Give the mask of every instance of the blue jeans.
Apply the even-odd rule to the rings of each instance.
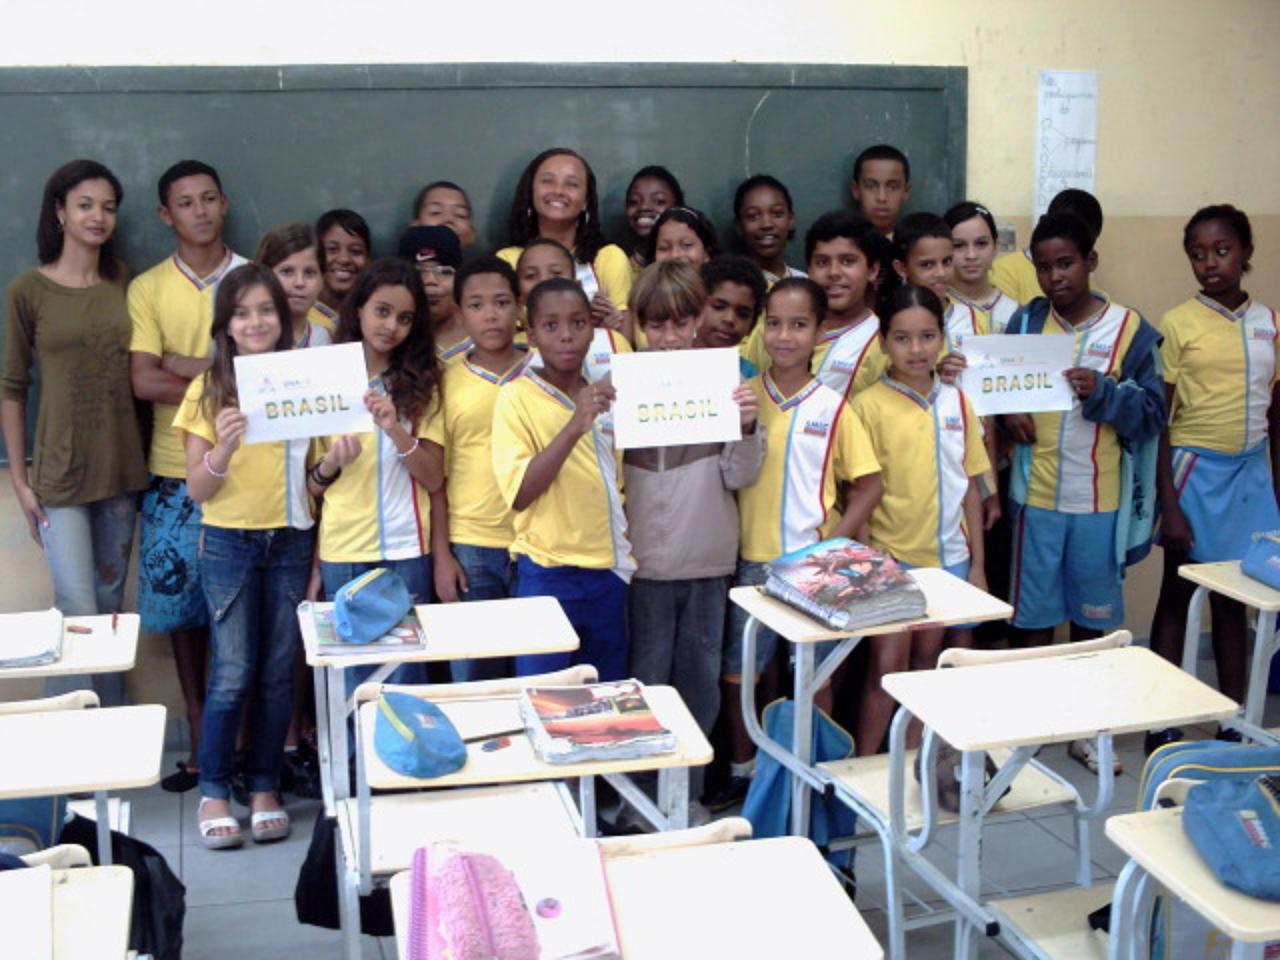
[[[460,598],[468,602],[480,600],[503,599],[516,596],[517,576],[515,563],[506,549],[455,543],[450,546],[454,556],[466,575],[469,589]],[[453,682],[464,682],[508,677],[514,675],[514,665],[510,657],[475,660],[457,660],[450,663]]]
[[[542,567],[523,555],[518,560],[518,596],[552,596],[558,600],[579,638],[580,649],[569,652],[516,657],[517,675],[525,675],[560,670],[575,664],[590,664],[596,666],[601,682],[623,679],[628,677],[629,653],[627,618],[627,583],[611,570],[596,570],[571,567]]]
[[[430,555],[402,560],[386,560],[366,562],[321,562],[320,567],[322,581],[326,598],[332,602],[337,592],[344,584],[373,569],[383,567],[399,575],[404,582],[415,604],[431,602],[433,596],[432,581],[432,565]],[[387,682],[401,684],[426,683],[426,664],[414,663],[401,665],[389,676]],[[346,692],[349,697],[356,687],[376,671],[377,665],[363,665],[343,670]]]
[[[212,626],[212,660],[204,709],[199,759],[201,795],[227,799],[242,705],[252,695],[253,709],[246,774],[251,792],[278,790],[285,740],[292,712],[293,665],[300,638],[296,607],[305,597],[315,538],[314,530],[302,531],[287,527],[265,530],[242,530],[204,526],[201,577]]]
[[[66,617],[121,612],[137,515],[137,495],[130,493],[80,505],[44,508],[49,525],[39,530],[52,581],[55,605]],[[98,693],[103,706],[119,706],[125,702],[124,673],[112,673],[73,677],[56,677],[45,680],[44,693],[50,696],[90,687]]]

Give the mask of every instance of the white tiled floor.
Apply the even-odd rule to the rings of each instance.
[[[184,960],[240,960],[246,958],[304,957],[312,960],[340,957],[338,933],[297,923],[292,897],[298,871],[306,854],[319,801],[289,801],[295,829],[288,841],[261,847],[250,843],[238,851],[206,851],[200,844],[195,825],[195,791],[179,796],[154,789],[132,792],[134,834],[158,847],[188,888]],[[1014,815],[989,824],[984,836],[984,891],[1004,896],[1071,881],[1074,865],[1071,817],[1053,812],[1036,816]],[[878,937],[884,936],[883,879],[878,849],[867,847],[859,854],[857,905]],[[1125,769],[1117,784],[1116,811],[1132,810],[1142,766],[1141,737],[1124,737],[1116,744]],[[950,924],[909,932],[907,950],[912,960],[929,960],[951,956]],[[1100,823],[1090,837],[1095,879],[1114,878],[1125,860],[1103,836]],[[1081,786],[1087,799],[1092,793],[1091,775],[1067,756],[1064,746],[1045,748],[1040,759]],[[394,960],[394,941],[365,937],[364,958]],[[935,860],[941,865],[953,862],[949,834],[941,833]],[[1006,953],[996,942],[983,943],[979,957],[1004,957]],[[909,877],[908,888],[923,895],[922,884]],[[1275,714],[1280,699],[1272,696],[1268,713]],[[1210,736],[1212,731],[1188,731],[1189,736]],[[165,770],[172,770],[173,760],[166,757]]]

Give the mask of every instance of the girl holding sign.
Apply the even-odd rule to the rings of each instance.
[[[213,653],[200,740],[198,821],[202,843],[212,849],[238,847],[243,841],[240,824],[230,813],[230,781],[241,707],[252,690],[255,696],[246,770],[251,797],[251,832],[257,842],[286,838],[291,827],[277,794],[292,705],[293,654],[300,640],[296,608],[305,595],[314,542],[314,523],[306,483],[308,442],[293,440],[244,445],[247,418],[239,409],[234,357],[291,349],[289,300],[269,267],[251,263],[236,268],[223,279],[215,299],[212,332],[216,355],[209,371],[191,383],[173,425],[184,438],[189,496],[203,505],[202,584],[210,612]]]
[[[308,486],[314,497],[323,498],[319,550],[321,575],[326,595],[332,598],[342,585],[374,567],[386,567],[400,575],[417,603],[429,602],[432,595],[429,492],[438,492],[444,483],[440,464],[422,442],[429,417],[439,408],[442,372],[436,355],[424,289],[413,266],[401,259],[377,260],[359,279],[340,310],[337,340],[362,343],[369,382],[365,400],[377,429],[370,433],[320,438],[317,442],[318,460],[308,475]]]

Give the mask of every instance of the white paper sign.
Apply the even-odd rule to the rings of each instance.
[[[977,415],[1071,410],[1076,395],[1063,374],[1075,364],[1073,358],[1074,338],[1067,336],[1039,335],[991,335],[966,338],[963,351],[967,365],[960,377],[959,385],[971,402]]]
[[[731,394],[741,381],[738,351],[733,348],[617,353],[612,358],[611,378],[618,395],[612,406],[616,446],[623,449],[741,440],[740,412]]]
[[[1035,194],[1033,200],[1033,223],[1044,213],[1053,197],[1064,188],[1075,188],[1093,192],[1096,172],[1098,89],[1098,73],[1090,71],[1056,71],[1044,70],[1039,72],[1035,156]]]
[[[252,443],[374,431],[373,421],[362,400],[369,385],[363,349],[358,342],[234,357],[240,408],[249,418],[244,442]]]

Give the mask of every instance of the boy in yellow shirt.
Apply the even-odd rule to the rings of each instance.
[[[582,371],[593,333],[590,302],[580,286],[569,278],[552,278],[534,286],[527,299],[530,344],[540,352],[543,365],[539,371],[529,367],[500,389],[494,410],[492,449],[494,472],[502,498],[515,513],[511,553],[517,557],[518,596],[554,596],[559,600],[581,641],[577,653],[517,657],[517,670],[520,675],[559,669],[576,662],[595,664],[603,681],[627,676],[629,651],[626,614],[627,588],[636,565],[631,553],[621,495],[620,465],[607,412],[616,392],[609,383],[589,383]]]

